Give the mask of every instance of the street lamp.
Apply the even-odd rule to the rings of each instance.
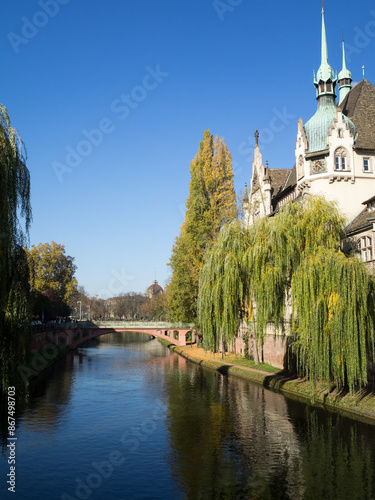
[[[77,301],[77,304],[80,304],[80,322],[81,320],[81,310],[82,302],[81,301]]]
[[[88,320],[90,320],[90,305],[87,306],[88,310]]]

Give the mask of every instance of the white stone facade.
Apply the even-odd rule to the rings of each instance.
[[[333,123],[327,136],[328,149],[319,153],[306,154],[307,142],[301,119],[298,124],[298,131],[295,151],[297,170],[297,189],[304,194],[322,194],[329,200],[336,201],[342,214],[346,216],[349,224],[363,209],[362,202],[375,194],[375,176],[373,170],[375,155],[361,154],[355,149],[354,138],[342,115],[341,109],[337,108],[336,118]],[[365,171],[365,160],[367,160],[366,167],[368,171]]]

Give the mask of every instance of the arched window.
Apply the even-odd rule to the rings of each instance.
[[[335,154],[335,170],[338,171],[345,171],[349,170],[349,163],[346,149],[342,147],[336,149]]]

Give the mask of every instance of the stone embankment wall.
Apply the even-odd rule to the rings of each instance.
[[[291,338],[289,335],[289,323],[285,324],[283,329],[275,329],[274,324],[272,323],[268,323],[264,337],[263,351],[259,345],[258,349],[258,354],[259,360],[281,369],[286,369],[290,360],[290,346],[292,342]],[[229,350],[237,354],[244,355],[246,354],[246,343],[248,344],[248,348],[249,356],[256,359],[254,337],[252,333],[248,333],[249,331],[246,325],[242,324],[239,330],[238,335],[230,347]],[[248,342],[245,341],[245,336],[249,335]]]

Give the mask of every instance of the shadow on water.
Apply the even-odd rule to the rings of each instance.
[[[64,357],[47,367],[35,377],[29,380],[27,387],[24,382],[17,380],[14,381],[15,395],[15,421],[16,433],[21,418],[25,410],[34,407],[41,398],[51,399],[51,395],[48,392],[50,387],[53,386],[53,399],[60,401],[61,404],[56,406],[57,410],[69,402],[71,395],[71,382],[74,366],[82,363],[85,355],[76,351],[72,351],[67,353]],[[2,454],[6,453],[7,439],[9,437],[8,426],[8,415],[7,392],[1,395],[0,415],[1,423],[1,442]],[[60,377],[63,372],[63,378]]]

